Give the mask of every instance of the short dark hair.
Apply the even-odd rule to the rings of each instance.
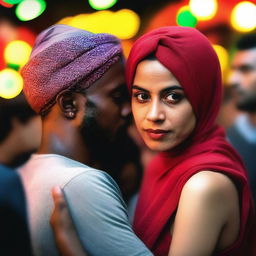
[[[37,115],[36,114],[31,108],[28,104],[22,92],[21,94],[16,97],[12,99],[5,99],[0,97],[0,143],[2,143],[7,137],[10,133],[12,129],[12,122],[13,118],[17,118],[20,122],[24,124],[33,117]]]
[[[252,34],[248,34],[241,37],[237,42],[236,46],[238,50],[246,50],[254,48],[256,48],[256,33]]]

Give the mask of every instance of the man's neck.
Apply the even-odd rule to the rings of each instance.
[[[70,132],[65,135],[67,136],[64,136],[55,131],[50,131],[52,132],[47,132],[45,133],[43,132],[41,144],[39,148],[37,153],[40,154],[58,154],[77,161],[83,163],[87,165],[92,166],[92,162],[90,156],[90,155],[86,147],[82,142],[81,138],[74,133],[76,132]]]

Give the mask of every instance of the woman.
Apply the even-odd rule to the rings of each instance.
[[[246,174],[240,158],[234,150],[226,141],[223,129],[214,124],[221,102],[221,74],[218,59],[213,49],[206,38],[195,29],[180,27],[163,27],[148,33],[137,40],[132,49],[127,62],[127,84],[132,97],[132,109],[136,126],[144,141],[149,148],[160,153],[151,162],[145,172],[135,215],[134,226],[134,231],[155,255],[191,256],[196,255],[251,255],[249,241],[252,237],[251,230],[254,214],[252,201]]]

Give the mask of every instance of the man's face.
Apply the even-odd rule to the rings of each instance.
[[[245,50],[241,50],[236,53],[232,65],[232,73],[230,79],[230,84],[235,88],[237,95],[237,107],[241,110],[252,112],[256,112],[256,47],[251,49]]]
[[[111,142],[115,137],[120,128],[125,125],[130,117],[131,113],[128,91],[125,85],[124,72],[124,66],[122,62],[118,61],[105,73],[103,77],[94,83],[91,87],[86,90],[86,94],[87,102],[85,108],[85,114],[83,122],[81,126],[81,131],[86,143],[94,144]]]

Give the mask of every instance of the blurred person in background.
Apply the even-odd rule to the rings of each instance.
[[[0,129],[0,163],[12,168],[16,168],[26,162],[32,153],[38,149],[41,137],[41,122],[40,118],[31,108],[28,104],[23,94],[21,94],[16,97],[12,99],[6,99],[0,98],[0,120],[1,124]]]
[[[232,126],[227,131],[227,135],[230,142],[234,146],[241,156],[245,164],[249,176],[249,180],[255,204],[256,200],[256,33],[253,34],[249,34],[242,37],[238,40],[236,46],[237,50],[232,61],[231,68],[230,85],[234,88],[236,104],[237,108],[243,113],[238,116]]]
[[[9,256],[19,255],[26,256],[31,255],[30,241],[29,236],[27,221],[26,203],[22,184],[18,175],[14,169],[12,169],[24,163],[34,151],[38,148],[41,135],[41,125],[39,117],[36,114],[29,106],[25,99],[23,94],[20,95],[12,99],[6,99],[0,98],[0,119],[1,123],[0,130],[0,221],[1,225],[0,242],[0,255]]]
[[[0,237],[0,255],[7,256],[12,256],[16,255],[27,256],[31,255],[30,241],[27,222],[27,218],[26,205],[24,193],[23,189],[22,184],[18,175],[15,171],[4,166],[0,164],[0,224],[1,228]]]

